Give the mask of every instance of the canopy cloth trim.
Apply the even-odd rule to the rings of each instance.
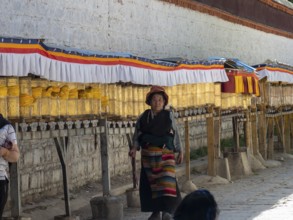
[[[257,72],[259,76],[260,79],[267,77],[267,81],[270,82],[280,82],[293,83],[293,71],[286,69],[278,67],[271,67],[265,66],[267,67],[263,67],[257,68]]]
[[[70,51],[46,46],[41,40],[29,39],[0,38],[0,76],[26,76],[30,73],[40,76],[49,80],[65,82],[95,83],[105,83],[130,82],[135,84],[150,85],[172,86],[179,84],[207,83],[216,82],[226,82],[228,78],[225,71],[223,63],[216,61],[199,61],[175,63],[163,62],[135,56],[127,56],[127,57],[111,55],[87,54],[80,53],[74,50]]]

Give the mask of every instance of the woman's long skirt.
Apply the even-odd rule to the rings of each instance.
[[[141,207],[141,212],[150,212],[161,211],[170,213],[174,213],[175,210],[181,200],[181,196],[176,179],[175,172],[175,158],[174,153],[166,148],[162,148],[154,146],[145,146],[142,150],[142,164],[139,187]]]

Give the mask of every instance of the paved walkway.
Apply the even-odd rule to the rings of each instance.
[[[228,184],[224,184],[210,185],[209,183],[200,185],[196,184],[199,187],[203,187],[209,189],[214,195],[219,205],[221,212],[218,220],[279,220],[293,220],[293,159],[285,159],[281,167],[269,168],[261,170],[250,176],[245,177]],[[46,200],[32,206],[28,206],[24,207],[24,216],[29,216],[34,220],[49,220],[54,219],[54,216],[64,214],[64,202],[61,197]],[[91,190],[85,189],[77,194],[71,201],[71,206],[74,214],[79,215],[81,220],[91,220],[91,209],[89,203],[90,198],[94,196]],[[124,208],[124,220],[146,220],[150,213],[141,213],[139,209],[131,208]],[[193,182],[196,183],[199,175],[192,175]],[[130,188],[132,185],[126,185],[125,188]],[[120,191],[126,190],[120,187]],[[126,195],[121,195],[124,199]],[[119,189],[115,192],[119,193]]]
[[[281,167],[270,168],[256,172],[255,174],[235,181],[229,184],[204,186],[207,188],[213,193],[219,205],[220,211],[219,220],[293,220],[293,159],[288,159],[284,162],[283,162]],[[147,220],[146,215],[139,214],[139,210],[129,209],[125,209],[125,219],[130,220]],[[196,176],[193,176],[195,182]]]

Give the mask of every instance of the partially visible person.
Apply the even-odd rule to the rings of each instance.
[[[134,158],[137,150],[141,149],[141,169],[139,189],[142,212],[152,212],[152,213],[148,220],[161,220],[161,211],[163,220],[170,220],[177,206],[180,202],[181,198],[175,174],[175,163],[179,164],[182,163],[183,157],[179,136],[175,120],[171,111],[165,109],[165,107],[168,103],[168,96],[163,87],[157,86],[152,86],[146,97],[146,102],[151,108],[147,110],[138,118],[133,139],[133,148],[130,150],[129,155]],[[176,158],[175,152],[179,152]]]
[[[11,163],[16,162],[19,158],[19,149],[17,143],[16,134],[14,129],[10,122],[3,118],[2,114],[0,114],[0,220],[2,220],[2,217],[5,205],[7,201],[8,196],[9,174],[9,167],[8,163]]]
[[[216,220],[218,216],[219,212],[218,206],[215,200],[213,195],[207,190],[203,189],[199,189],[201,190],[196,190],[193,192],[185,196],[185,197],[177,208],[174,214],[174,220]]]

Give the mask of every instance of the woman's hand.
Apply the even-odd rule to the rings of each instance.
[[[19,149],[17,144],[13,144],[11,149],[7,149],[4,147],[0,147],[0,156],[1,156],[7,161],[12,163],[17,162],[17,159],[18,161],[20,155],[19,154]]]
[[[0,149],[0,156],[4,158],[8,153],[10,151],[4,147],[1,146]]]
[[[137,152],[136,147],[132,147],[130,151],[129,150],[129,155],[130,157],[135,158],[136,156],[136,150]]]
[[[183,161],[183,153],[181,152],[179,152],[177,156],[176,161],[177,164],[181,164]]]

